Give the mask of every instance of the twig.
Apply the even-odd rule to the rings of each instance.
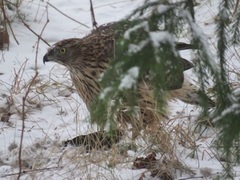
[[[27,88],[25,95],[22,99],[22,129],[20,142],[19,153],[18,159],[19,161],[19,171],[17,179],[20,179],[22,173],[22,164],[21,160],[22,148],[24,134],[25,124],[26,113],[25,112],[25,106],[26,100],[33,84],[38,75],[37,66],[37,60],[38,52],[39,48],[40,40],[43,40],[46,44],[50,45],[42,39],[42,35],[46,27],[49,22],[48,13],[48,8],[46,5],[47,19],[47,20],[42,29],[39,35],[34,32],[23,20],[20,16],[20,18],[21,20],[28,29],[34,33],[38,37],[36,49],[35,60],[35,74],[33,78],[31,80]]]
[[[52,3],[47,2],[47,4],[53,8],[61,14],[75,22],[76,22],[81,25],[87,28],[91,28],[90,27],[72,18],[61,11],[51,4]]]
[[[58,167],[53,167],[40,169],[26,170],[21,173],[27,174],[25,173],[39,172],[48,171],[56,169],[61,169],[64,167],[62,166]],[[9,174],[1,175],[0,178],[2,178],[12,176],[18,175],[20,173],[13,173]]]
[[[195,176],[193,177],[180,178],[176,179],[179,180],[183,180],[194,179],[192,178],[197,179],[203,179],[205,177],[201,176]]]
[[[44,31],[46,27],[49,22],[48,10],[48,6],[46,6],[47,20],[42,29],[38,37],[36,49],[35,60],[35,71],[37,71],[37,60],[39,47],[40,39],[41,38]]]
[[[34,82],[38,75],[38,71],[35,71],[35,74],[31,81],[23,98],[22,99],[22,130],[20,140],[19,153],[18,157],[19,165],[19,170],[17,180],[19,180],[21,176],[22,172],[22,163],[21,159],[22,151],[23,140],[25,127],[25,120],[26,116],[25,111],[25,106],[27,105],[25,105],[27,97],[30,92],[32,86]]]
[[[23,19],[19,13],[18,9],[17,11],[17,15],[18,13],[19,18],[24,25],[26,27],[35,35],[39,38],[37,39],[40,39],[46,44],[49,46],[51,45],[39,35],[34,31],[30,28],[30,27]]]
[[[11,24],[7,16],[6,17],[6,13],[5,10],[3,6],[4,4],[3,5],[3,0],[0,2],[2,3],[1,6],[1,10],[2,10],[5,22],[4,23],[6,22],[7,23],[12,34],[14,39],[19,46],[19,43],[12,28]]]
[[[11,92],[14,93],[18,93],[19,90],[20,92],[20,85],[19,85],[21,80],[23,76],[24,71],[26,67],[28,59],[25,59],[27,60],[23,62],[25,63],[22,63],[18,71],[16,73],[16,69],[14,67],[14,71],[15,77],[13,82],[14,82],[11,88]]]
[[[206,145],[207,147],[214,156],[218,161],[223,168],[226,173],[228,171],[226,166],[228,165],[226,164],[220,160],[220,159],[217,155],[208,145],[207,143]]]
[[[237,0],[235,6],[233,14],[234,15],[237,13],[240,0]]]
[[[98,29],[96,20],[94,12],[92,0],[88,0],[90,1],[90,8],[91,14],[92,22],[93,28],[94,26],[97,30]]]

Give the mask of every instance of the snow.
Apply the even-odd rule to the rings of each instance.
[[[204,52],[206,52],[206,54],[209,60],[209,64],[210,64],[212,69],[216,72],[218,72],[219,71],[218,66],[215,61],[214,62],[215,57],[210,48],[209,47],[208,41],[207,37],[200,27],[194,22],[189,12],[188,12],[184,10],[184,11],[181,12],[180,17],[185,17],[187,19],[191,29],[192,29],[193,35],[195,38],[200,40],[202,47],[203,45]]]
[[[149,42],[148,40],[143,40],[141,41],[137,44],[129,44],[128,48],[128,52],[131,53],[136,53],[141,51]]]
[[[133,85],[136,85],[138,76],[139,76],[139,67],[134,67],[130,68],[121,80],[121,82],[119,86],[120,91],[121,90],[125,89],[129,89],[135,86]]]
[[[100,94],[99,97],[100,99],[104,99],[108,93],[112,91],[112,88],[110,87],[105,88]]]
[[[159,14],[163,14],[164,13],[170,9],[170,6],[166,5],[159,5],[157,8],[157,10]]]
[[[149,32],[149,33],[151,40],[152,41],[155,48],[158,48],[160,45],[162,43],[171,42],[169,43],[174,44],[174,42],[173,38],[170,33],[165,31],[160,31],[162,32]]]
[[[146,21],[144,21],[140,23],[131,28],[130,28],[127,30],[126,31],[124,34],[124,38],[126,39],[130,39],[130,36],[132,32],[134,32],[139,29],[142,28],[147,32],[149,31],[148,22]]]
[[[96,131],[97,127],[89,123],[89,113],[73,86],[68,72],[65,67],[52,63],[43,64],[42,59],[49,46],[42,41],[39,42],[38,54],[37,49],[38,39],[20,20],[13,11],[7,10],[10,17],[12,28],[19,43],[18,45],[10,33],[10,51],[0,51],[0,93],[0,117],[8,111],[12,115],[5,122],[0,120],[0,178],[5,180],[16,179],[19,168],[19,154],[20,138],[23,132],[22,166],[25,172],[20,179],[120,179],[127,180],[140,178],[147,169],[133,170],[131,165],[135,158],[142,154],[146,147],[140,148],[137,152],[128,150],[126,155],[115,154],[114,149],[110,151],[98,151],[90,153],[84,153],[83,148],[70,146],[62,147],[62,141],[72,138],[80,134],[84,134]],[[61,0],[41,1],[22,0],[23,4],[19,8],[22,17],[32,30],[38,34],[43,31],[42,38],[51,45],[62,39],[71,38],[80,38],[88,34],[92,27],[89,1],[80,2],[71,0],[67,1]],[[196,149],[190,149],[177,145],[179,158],[196,173],[196,177],[202,176],[201,170],[208,169],[214,176],[224,169],[211,148],[216,135],[215,130],[210,129],[205,131],[201,137],[197,132],[193,134],[194,122],[200,110],[195,106],[185,104],[179,101],[169,103],[171,113],[169,125],[175,128],[179,125],[185,127],[190,137],[196,141]],[[125,17],[146,0],[94,0],[93,2],[97,24],[101,24],[119,20]],[[213,23],[204,24],[207,22],[214,22],[219,0],[213,0],[208,4],[203,4],[196,9],[197,22],[200,22],[199,26],[192,24],[196,36],[200,34],[205,50],[209,48],[205,43],[210,39],[216,41]],[[139,67],[132,67],[122,79],[119,88],[121,89],[133,87],[139,74]],[[30,83],[35,74],[35,66],[39,74],[29,91],[24,112],[23,111],[23,98],[26,94]],[[131,33],[138,28],[144,28],[148,32],[148,28],[144,22],[138,26],[128,30],[125,34],[125,38],[130,38]],[[158,46],[159,38],[169,37],[164,34],[153,34],[154,41]],[[240,166],[235,166],[236,179],[240,177]],[[131,51],[141,50],[141,44],[132,46]],[[232,58],[233,66],[239,66],[239,60]],[[182,56],[192,59],[188,52],[181,52]],[[53,7],[79,22],[74,21],[60,13]],[[165,11],[167,7],[159,6],[158,11]],[[208,54],[210,58],[214,60],[214,56],[209,49]],[[190,178],[185,174],[177,176],[177,178]],[[196,153],[196,157],[188,157],[191,152]],[[23,131],[23,112],[26,116]],[[185,72],[192,78],[192,71]],[[43,28],[48,18],[49,22],[44,30]],[[150,179],[150,175],[146,175],[145,179]],[[213,60],[212,66],[217,67]],[[110,167],[110,160],[113,165]],[[104,98],[104,92],[101,97]],[[210,47],[214,49],[214,45]],[[106,89],[106,93],[110,90]]]

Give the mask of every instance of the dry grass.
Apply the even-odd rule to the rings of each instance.
[[[179,156],[185,151],[189,151],[189,157],[200,160],[205,158],[205,156],[215,158],[211,153],[212,150],[210,146],[208,151],[202,152],[202,156],[198,158],[199,147],[197,143],[199,141],[203,142],[208,138],[218,135],[213,126],[207,127],[203,125],[196,131],[193,126],[194,122],[190,116],[180,114],[173,118],[162,121],[161,125],[155,124],[143,131],[139,131],[139,136],[134,141],[129,137],[131,133],[127,133],[120,142],[107,151],[96,149],[87,154],[84,147],[73,147],[71,146],[63,147],[60,138],[52,139],[46,134],[46,138],[35,142],[29,146],[23,147],[21,159],[23,171],[22,178],[26,177],[34,179],[50,178],[57,174],[61,177],[66,178],[82,177],[85,179],[118,179],[114,171],[119,168],[134,169],[142,169],[135,165],[136,159],[141,157],[146,158],[152,153],[156,154],[155,159],[147,159],[148,165],[143,172],[140,179],[146,177],[149,173],[154,177],[160,177],[168,179],[174,179],[179,174],[183,173],[191,175],[194,173],[184,164]],[[76,92],[69,78],[68,74],[63,75],[64,81],[58,81],[58,77],[53,77],[53,70],[49,72],[48,78],[38,75],[34,80],[31,78],[26,78],[26,71],[27,61],[23,61],[19,69],[15,70],[14,77],[11,87],[7,93],[1,95],[1,99],[6,101],[0,109],[0,120],[4,122],[10,122],[11,116],[14,114],[21,117],[31,118],[31,113],[39,111],[45,106],[52,105],[57,107],[61,106],[61,102],[57,99],[60,97],[66,97],[75,98],[71,95]],[[238,49],[232,48],[229,53],[229,74],[233,74],[235,77],[232,84],[234,88],[240,88],[239,80],[240,78],[239,67],[234,66],[236,60],[240,59],[240,55]],[[17,154],[19,145],[12,143],[4,157],[2,152],[0,152],[1,157],[0,161],[0,165],[9,165],[18,169],[19,162],[18,158],[9,160],[8,158]],[[25,110],[22,111],[23,104],[20,97],[24,94],[32,82],[29,95],[26,97]],[[211,177],[213,173],[210,169],[203,168],[200,170],[203,177]],[[59,114],[63,119],[67,112],[63,109],[59,109]],[[47,94],[52,91],[58,91],[58,96],[54,97]],[[10,177],[14,179],[19,175],[10,173],[6,176],[0,178]],[[78,101],[73,99],[69,104],[73,111],[77,111],[72,104]],[[76,112],[75,121],[82,121]],[[210,129],[211,133],[206,135],[206,131]],[[9,86],[8,82],[1,82],[1,85],[5,83]],[[182,152],[178,150],[183,148]],[[16,2],[21,3],[21,1]]]
[[[149,173],[154,177],[167,177],[173,180],[180,172],[193,175],[191,170],[178,158],[178,148],[180,147],[191,150],[192,152],[197,151],[196,139],[192,128],[190,128],[188,123],[179,124],[175,122],[187,118],[180,115],[173,119],[167,120],[160,125],[156,125],[141,132],[137,139],[133,140],[126,134],[123,138],[120,143],[115,145],[109,151],[97,150],[93,150],[89,153],[86,152],[84,147],[75,147],[69,146],[64,148],[60,139],[53,140],[46,136],[46,139],[38,141],[27,147],[24,147],[22,151],[22,168],[26,172],[24,176],[28,176],[38,180],[39,175],[44,174],[45,178],[53,176],[54,168],[58,170],[60,176],[65,177],[65,173],[72,177],[79,175],[86,177],[86,179],[104,178],[109,179],[116,179],[114,168],[122,168],[131,169],[136,159],[142,156],[145,157],[150,153],[157,153],[156,161],[150,162],[151,166],[141,175],[144,177]],[[71,84],[69,85],[69,77],[66,77],[66,82],[59,82],[49,77],[50,79],[38,77],[31,87],[31,93],[26,99],[26,111],[22,112],[21,109],[22,103],[15,98],[20,96],[31,80],[26,81],[23,77],[25,68],[24,64],[16,73],[11,90],[6,98],[7,106],[1,108],[3,112],[8,112],[12,109],[16,109],[13,112],[21,118],[23,112],[26,117],[31,118],[31,112],[38,111],[43,107],[47,105],[59,106],[62,103],[58,101],[59,97],[71,97],[75,91]],[[2,164],[9,165],[13,167],[17,167],[19,162],[17,159],[11,162],[7,162],[2,159]],[[53,90],[58,91],[58,97],[49,97],[48,92]],[[17,148],[10,148],[8,155],[17,153]],[[72,169],[63,171],[63,168],[70,165]],[[64,109],[57,115],[64,117]],[[76,115],[76,121],[81,121]],[[73,100],[70,105],[77,102]],[[8,120],[12,117],[9,115]],[[71,174],[74,169],[75,172]],[[132,157],[131,152],[134,154]]]

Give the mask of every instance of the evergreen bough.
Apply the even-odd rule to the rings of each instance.
[[[231,13],[234,7],[234,0],[222,0],[219,5],[219,12],[216,21],[217,51],[217,56],[214,56],[210,49],[207,38],[196,22],[194,17],[195,13],[193,0],[186,0],[175,2],[164,0],[157,0],[159,1],[148,2],[136,9],[125,19],[119,22],[116,30],[121,29],[122,34],[122,38],[118,38],[115,44],[115,57],[110,66],[101,79],[102,90],[96,103],[92,115],[96,123],[104,126],[108,123],[113,131],[115,127],[114,116],[121,106],[123,101],[129,105],[129,113],[134,113],[134,105],[136,105],[137,91],[137,82],[143,77],[147,77],[153,86],[155,97],[158,101],[160,109],[166,102],[164,94],[166,89],[179,82],[183,68],[177,59],[181,58],[178,51],[176,50],[175,41],[182,36],[183,32],[189,31],[187,38],[196,47],[195,56],[195,65],[194,69],[200,85],[203,111],[208,116],[207,93],[206,89],[209,85],[209,79],[211,79],[216,100],[216,106],[211,118],[220,130],[219,136],[217,140],[218,149],[223,151],[228,163],[226,163],[226,177],[233,178],[231,168],[231,164],[229,160],[234,157],[239,163],[239,147],[240,121],[240,89],[233,90],[228,74],[226,53],[231,46],[239,47],[239,27],[240,15],[239,11],[233,15]],[[132,77],[133,81],[130,87],[122,87],[121,84],[126,76],[132,76],[131,72],[134,68],[138,72]]]

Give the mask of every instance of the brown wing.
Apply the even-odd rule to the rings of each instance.
[[[98,35],[103,36],[103,39],[106,35],[109,39],[109,36],[112,40],[112,44],[116,40],[123,37],[124,32],[131,27],[131,22],[129,21],[121,21],[119,22],[113,22],[105,24],[100,26],[96,29],[92,30],[91,34],[90,35],[94,34]],[[192,44],[191,44],[180,42],[176,42],[176,49],[180,51],[180,50],[193,49],[198,49]],[[194,66],[191,62],[183,58],[180,58],[181,63],[182,62],[184,71],[190,69]],[[111,50],[111,52],[115,52],[114,51],[112,48],[108,47],[109,50]],[[108,53],[110,55],[114,56],[114,53]],[[111,47],[115,47],[113,46],[115,45],[111,44]]]

